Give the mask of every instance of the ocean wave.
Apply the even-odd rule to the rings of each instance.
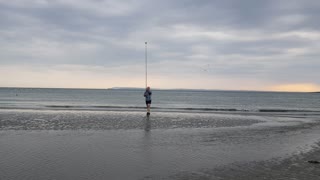
[[[152,107],[152,109],[164,112],[173,112],[171,111],[180,112],[251,112],[272,113],[287,113],[285,112],[292,113],[303,113],[320,112],[320,111],[313,110],[297,109],[248,109],[226,108],[217,108],[195,107]],[[1,107],[0,105],[0,109],[25,109],[46,110],[88,110],[99,111],[108,110],[129,111],[141,111],[145,109],[145,107],[143,106],[103,106],[95,105],[91,106],[71,105],[44,105],[46,106],[29,107],[25,107],[11,106]]]
[[[50,106],[46,106],[44,107],[53,108],[96,108],[101,109],[99,108],[106,109],[114,108],[119,109],[145,109],[145,107],[139,106],[76,106],[62,105],[64,106],[56,105],[52,105]],[[239,111],[239,110],[232,108],[191,108],[187,107],[179,108],[174,107],[172,108],[156,107],[152,107],[152,109],[164,109],[181,110],[193,110],[210,111]]]
[[[303,110],[299,110],[287,109],[260,109],[257,111],[262,112],[320,112],[320,111]]]

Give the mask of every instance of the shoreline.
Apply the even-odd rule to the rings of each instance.
[[[215,115],[213,114],[236,115],[246,115],[269,116],[306,116],[304,117],[311,116],[320,116],[320,111],[310,110],[306,110],[274,109],[269,109],[247,110],[228,109],[210,108],[165,108],[153,107],[151,113],[164,113],[168,114],[172,113],[193,114],[210,114]],[[37,108],[27,107],[23,108],[11,107],[0,107],[0,112],[7,112],[12,111],[21,112],[25,111],[26,112],[76,112],[82,113],[89,112],[108,112],[131,113],[145,113],[146,111],[145,107],[117,107],[107,106],[106,108],[102,107],[96,108],[79,108],[66,106],[63,108],[58,107],[52,108]]]

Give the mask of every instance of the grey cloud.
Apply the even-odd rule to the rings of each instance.
[[[317,52],[320,48],[319,42],[320,36],[318,19],[320,18],[320,3],[315,0],[302,1],[298,0],[273,0],[267,1],[245,0],[227,0],[223,1],[213,0],[194,1],[190,0],[180,1],[165,0],[161,1],[127,1],[120,3],[116,1],[45,1],[41,4],[30,1],[0,1],[0,59],[0,64],[18,64],[22,63],[41,64],[67,64],[109,67],[116,67],[136,65],[143,65],[144,55],[144,41],[149,41],[149,54],[150,66],[155,65],[157,73],[179,73],[184,74],[195,73],[213,76],[241,76],[287,81],[293,78],[303,81],[312,80],[319,83],[316,77],[320,75],[316,69],[320,68],[320,62],[316,61],[320,56]],[[213,69],[208,72],[201,71],[201,67],[211,63]],[[315,33],[307,37],[289,34],[302,33]]]

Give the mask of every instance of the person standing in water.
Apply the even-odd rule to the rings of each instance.
[[[152,93],[150,89],[150,87],[147,87],[145,92],[144,95],[146,102],[147,110],[147,114],[150,115],[150,111],[151,101],[151,97]]]

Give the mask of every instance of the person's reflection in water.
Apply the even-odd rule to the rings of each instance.
[[[144,135],[142,139],[142,144],[141,148],[142,148],[141,154],[142,160],[141,164],[144,168],[143,169],[143,174],[151,174],[149,173],[153,172],[153,161],[152,144],[152,140],[151,127],[151,123],[150,116],[146,116],[144,119]]]
[[[145,120],[145,124],[144,129],[147,133],[148,132],[151,130],[151,125],[150,116],[146,116]]]

